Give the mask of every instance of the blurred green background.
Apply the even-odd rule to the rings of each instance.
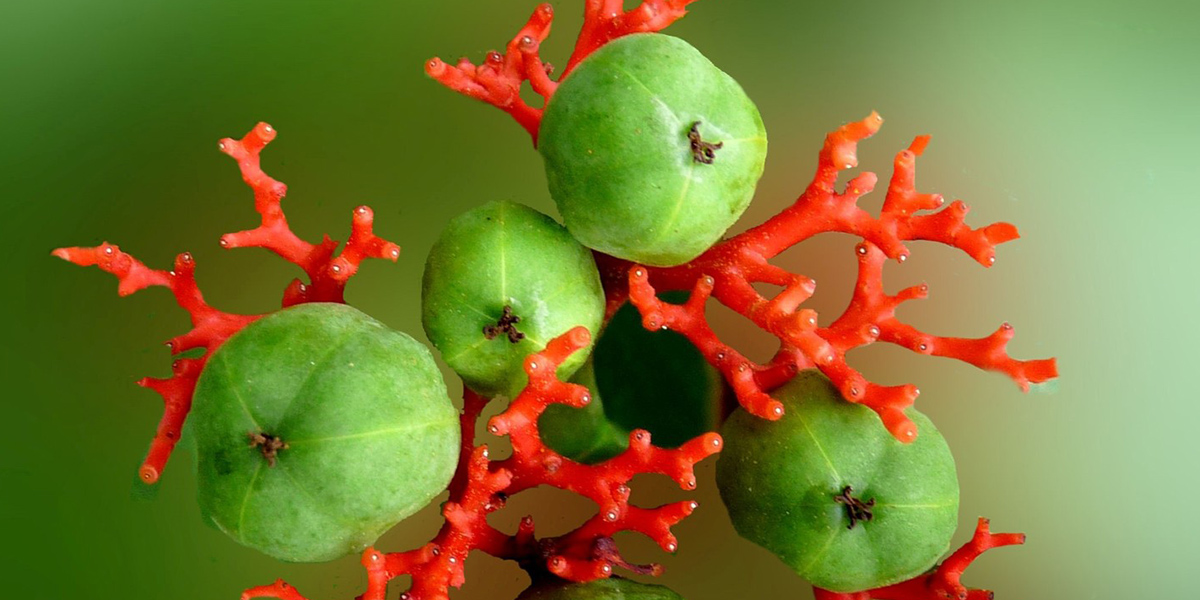
[[[509,198],[553,214],[539,160],[523,131],[500,112],[442,89],[421,72],[429,56],[474,58],[506,42],[534,8],[534,1],[259,1],[41,0],[0,6],[0,226],[4,241],[2,447],[0,454],[0,568],[4,598],[234,599],[243,587],[285,577],[313,599],[352,598],[364,585],[356,557],[316,566],[282,564],[237,546],[199,520],[188,449],[175,455],[157,490],[141,489],[133,480],[160,412],[159,397],[132,384],[143,375],[166,376],[171,358],[161,342],[188,327],[187,317],[161,288],[118,299],[113,277],[51,258],[52,247],[112,241],[154,267],[166,268],[177,251],[196,254],[200,284],[213,305],[241,313],[270,311],[295,271],[262,250],[221,251],[219,234],[255,226],[252,197],[215,142],[268,120],[281,134],[263,157],[266,170],[291,187],[285,206],[297,232],[313,240],[324,231],[344,240],[354,205],[374,206],[378,233],[404,246],[399,264],[368,263],[348,290],[349,301],[398,329],[421,337],[417,303],[424,256],[449,218],[488,199]],[[1003,247],[992,270],[939,246],[913,243],[913,259],[887,270],[888,289],[929,281],[931,298],[905,307],[901,316],[935,334],[983,336],[1007,319],[1018,329],[1010,351],[1022,359],[1058,355],[1063,376],[1056,393],[1021,395],[1008,380],[961,364],[875,346],[853,353],[852,362],[882,384],[917,383],[923,392],[918,405],[938,423],[956,452],[963,489],[960,542],[981,514],[998,530],[1028,532],[1029,545],[987,553],[968,573],[966,581],[1014,599],[1192,597],[1200,532],[1191,505],[1198,494],[1197,398],[1190,375],[1197,358],[1196,175],[1200,161],[1200,12],[1192,2],[1009,2],[702,0],[669,32],[686,38],[742,83],[765,117],[772,147],[759,195],[737,230],[761,221],[790,203],[807,182],[826,131],[877,109],[888,122],[860,148],[860,164],[887,177],[893,154],[922,132],[935,137],[919,166],[919,188],[967,200],[973,226],[1006,219],[1019,225],[1024,238]],[[682,549],[667,557],[636,536],[623,539],[631,559],[664,561],[666,582],[690,600],[809,598],[809,589],[769,554],[735,537],[712,484],[713,460],[701,465],[700,511],[677,528]],[[824,235],[782,256],[780,262],[821,282],[812,304],[828,323],[850,297],[853,239]],[[588,516],[589,502],[553,491],[519,496],[493,521],[506,528],[531,511],[546,534],[562,533]],[[526,582],[516,566],[476,554],[458,598],[511,599]],[[582,17],[581,0],[554,2],[559,17],[543,56],[561,65]],[[427,541],[439,524],[435,506],[383,538],[380,548],[399,551]],[[715,308],[720,331],[762,359],[774,349],[769,339]],[[689,497],[661,480],[639,477],[634,502],[656,502]],[[863,202],[878,209],[880,192]]]

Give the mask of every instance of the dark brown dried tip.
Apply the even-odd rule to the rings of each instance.
[[[502,310],[502,315],[496,325],[488,325],[484,327],[482,331],[485,339],[489,340],[493,339],[499,335],[505,334],[510,342],[515,344],[525,337],[524,334],[518,331],[515,326],[521,319],[513,314],[511,306],[505,305]]]
[[[713,164],[715,157],[715,151],[723,147],[723,142],[711,143],[702,140],[698,129],[701,122],[697,121],[692,124],[687,136],[691,146],[692,157],[694,162],[706,164]]]
[[[847,529],[853,529],[858,521],[870,522],[873,518],[873,513],[871,509],[875,503],[874,497],[865,503],[857,498],[851,496],[852,486],[845,486],[840,494],[834,497],[835,501],[846,506],[846,509],[850,522]]]
[[[278,452],[288,448],[288,444],[278,437],[264,433],[249,432],[248,434],[250,441],[249,448],[259,448],[263,456],[268,462],[268,467],[275,467]]]

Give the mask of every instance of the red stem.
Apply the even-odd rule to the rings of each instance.
[[[969,600],[991,600],[995,594],[987,590],[966,588],[960,581],[962,575],[974,560],[989,549],[1011,545],[1019,545],[1025,543],[1025,535],[1012,533],[992,534],[989,530],[989,520],[980,517],[972,539],[946,558],[936,569],[900,583],[858,592],[838,593],[814,587],[815,600],[944,600],[948,599]]]
[[[55,249],[53,255],[81,266],[96,266],[118,277],[118,294],[126,296],[147,287],[160,286],[170,288],[179,306],[190,313],[193,329],[167,342],[173,355],[201,347],[204,351],[202,357],[177,359],[172,366],[173,375],[167,379],[143,378],[138,384],[156,391],[164,399],[164,413],[139,473],[145,483],[156,483],[178,440],[181,429],[190,409],[196,381],[208,357],[229,337],[262,315],[238,315],[217,310],[206,303],[194,279],[194,260],[190,253],[179,254],[171,271],[152,270],[107,241],[99,246],[88,248],[76,247]],[[375,236],[372,231],[373,215],[369,208],[361,206],[354,210],[351,237],[339,257],[332,257],[338,243],[326,236],[320,245],[309,244],[297,237],[289,228],[281,204],[287,186],[265,174],[260,167],[259,153],[277,134],[270,125],[260,123],[240,140],[227,138],[220,141],[219,148],[237,160],[244,179],[254,192],[256,209],[262,217],[261,225],[253,230],[224,235],[220,244],[227,248],[254,246],[267,248],[304,269],[310,279],[310,285],[295,279],[285,290],[283,302],[284,307],[304,302],[343,302],[344,285],[364,258],[385,258],[394,261],[399,257],[399,247]]]

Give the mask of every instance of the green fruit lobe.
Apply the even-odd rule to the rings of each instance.
[[[717,464],[717,485],[739,535],[769,550],[815,586],[837,592],[851,592],[888,585],[917,576],[934,565],[948,547],[957,523],[959,489],[953,458],[943,437],[924,415],[911,408],[906,414],[919,426],[920,436],[908,445],[895,440],[870,408],[843,401],[835,387],[817,371],[806,371],[772,393],[787,410],[778,422],[764,420],[738,409],[721,430],[726,443]]]
[[[391,330],[356,309],[338,303],[298,305],[258,319],[228,339],[209,359],[197,383],[188,424],[197,444],[198,498],[203,516],[238,541],[281,560],[304,562],[325,561],[362,550],[397,522],[419,510],[446,487],[456,467],[461,435],[456,412],[430,351],[410,336]]]
[[[528,381],[523,367],[525,356],[543,350],[549,341],[577,326],[584,326],[594,335],[600,328],[604,312],[604,298],[598,271],[591,253],[549,217],[523,205],[510,202],[492,202],[463,213],[449,223],[427,257],[422,290],[422,322],[427,335],[447,363],[471,389],[486,396],[516,396]],[[591,347],[572,354],[559,368],[558,376],[565,380],[583,364]]]
[[[544,159],[549,188],[568,229],[586,246],[617,257],[654,266],[671,266],[693,259],[716,242],[748,206],[766,161],[766,132],[757,109],[737,83],[686,42],[670,36],[646,33],[624,36],[608,43],[586,58],[560,83],[543,113],[537,145]]]

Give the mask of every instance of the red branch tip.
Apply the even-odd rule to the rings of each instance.
[[[201,357],[176,359],[172,366],[172,376],[166,379],[144,378],[138,384],[156,391],[164,399],[164,413],[139,473],[145,483],[156,483],[176,443],[190,408],[196,381],[208,357],[229,337],[262,315],[236,315],[214,309],[205,302],[194,278],[195,263],[191,253],[179,254],[171,271],[152,270],[116,246],[105,242],[99,246],[60,248],[53,251],[53,255],[81,266],[95,266],[118,277],[118,294],[123,297],[153,285],[170,288],[179,306],[190,313],[193,329],[166,342],[173,355],[199,348],[204,351]],[[313,245],[301,240],[289,229],[280,204],[287,187],[266,175],[259,166],[259,153],[277,134],[270,125],[261,122],[241,140],[222,139],[219,148],[237,160],[245,181],[254,190],[257,210],[262,216],[262,225],[254,230],[224,235],[221,239],[221,247],[257,246],[270,249],[305,270],[311,280],[309,285],[295,279],[284,292],[283,306],[315,301],[342,302],[344,285],[364,258],[385,258],[395,261],[399,255],[399,247],[372,234],[373,213],[365,206],[355,209],[350,240],[338,257],[332,257],[338,243],[325,236],[321,244]]]
[[[587,346],[590,336],[581,326],[551,341],[543,351],[529,356],[524,364],[530,383],[503,412],[487,422],[490,433],[509,436],[513,449],[511,457],[491,462],[486,445],[474,446],[475,423],[487,400],[468,390],[461,422],[464,444],[463,461],[450,488],[450,499],[442,506],[445,523],[433,541],[412,551],[384,554],[370,548],[362,555],[369,582],[361,600],[384,600],[388,581],[402,575],[412,575],[412,587],[400,596],[403,600],[445,600],[450,588],[463,585],[465,560],[473,549],[517,562],[530,571],[547,571],[563,579],[586,581],[610,576],[617,567],[654,575],[662,571],[659,565],[634,566],[623,560],[612,538],[619,531],[637,531],[651,538],[666,552],[675,552],[678,542],[669,529],[698,507],[695,501],[683,501],[648,509],[630,505],[630,482],[637,473],[658,473],[671,477],[685,490],[696,489],[694,464],[720,450],[723,441],[715,432],[700,436],[673,450],[651,446],[650,434],[644,430],[632,431],[628,450],[595,466],[577,463],[551,450],[541,441],[536,425],[541,414],[554,402],[581,408],[591,400],[587,388],[556,379],[557,367],[571,354]],[[513,535],[500,532],[487,523],[486,515],[502,508],[509,496],[542,484],[584,495],[598,505],[597,515],[563,536],[536,539],[533,517],[525,517]],[[281,581],[245,591],[243,598],[269,597],[284,600],[304,600],[294,589]]]
[[[628,34],[660,31],[686,14],[686,6],[696,0],[643,0],[638,7],[625,12],[622,0],[586,0],[584,22],[570,58],[556,80],[552,78],[553,66],[540,59],[539,46],[548,36],[553,18],[553,7],[547,3],[539,5],[530,18],[507,45],[505,53],[489,50],[483,63],[478,65],[463,57],[453,66],[437,58],[430,59],[425,66],[426,73],[450,89],[493,105],[510,114],[532,136],[535,145],[543,109],[530,106],[520,96],[521,87],[527,80],[534,92],[548,102],[559,82],[582,60],[609,41]]]
[[[769,396],[769,391],[802,369],[817,367],[835,383],[848,401],[861,403],[876,411],[889,431],[900,441],[913,441],[918,431],[904,413],[920,392],[913,385],[883,386],[869,382],[844,361],[850,349],[880,341],[895,344],[919,353],[955,358],[983,369],[1002,372],[1024,389],[1058,376],[1055,359],[1020,361],[1007,356],[1005,348],[1014,331],[1006,322],[992,335],[979,339],[940,337],[922,332],[896,318],[895,309],[905,301],[927,297],[929,287],[921,285],[889,295],[883,292],[882,270],[888,258],[903,264],[910,254],[903,242],[914,240],[934,240],[963,251],[987,268],[995,262],[995,246],[1018,237],[1015,227],[1001,222],[974,230],[964,223],[967,207],[959,200],[946,205],[940,195],[919,193],[915,188],[915,162],[930,139],[923,135],[897,155],[880,217],[874,217],[856,205],[858,198],[874,189],[877,175],[866,171],[851,179],[840,193],[834,188],[839,172],[857,165],[856,143],[875,133],[883,122],[876,112],[861,121],[849,123],[829,134],[819,155],[816,177],[794,204],[762,224],[722,242],[689,263],[669,268],[646,267],[599,255],[610,311],[628,299],[640,309],[647,329],[673,329],[686,336],[731,383],[743,408],[766,419],[780,418],[783,406]],[[816,312],[799,306],[816,291],[816,281],[771,264],[769,260],[788,248],[822,232],[844,232],[864,239],[856,248],[858,275],[852,300],[841,316],[822,328]],[[710,295],[780,340],[780,348],[768,364],[757,365],[720,340],[707,323],[704,308]],[[668,290],[692,290],[691,300],[681,306],[660,301],[655,294]],[[773,299],[762,296],[751,284],[761,282],[784,288]]]
[[[971,563],[986,551],[996,547],[1024,544],[1026,535],[1013,533],[995,534],[990,533],[988,520],[980,517],[973,538],[953,553],[934,570],[897,584],[858,592],[838,593],[814,587],[814,600],[991,600],[994,596],[992,591],[967,588],[960,583],[961,576]]]

